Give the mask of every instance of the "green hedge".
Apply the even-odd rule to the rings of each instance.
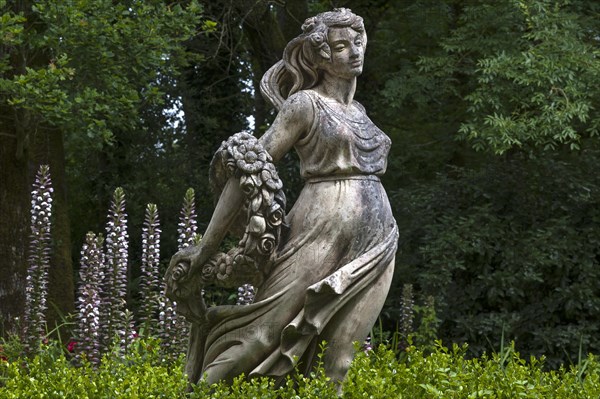
[[[368,353],[358,352],[344,386],[343,398],[432,398],[504,398],[508,399],[521,398],[600,398],[600,364],[594,356],[583,359],[578,367],[548,371],[544,370],[543,361],[535,358],[525,361],[510,348],[499,354],[471,359],[465,357],[466,347],[454,346],[451,350],[439,345],[432,354],[426,354],[412,346],[398,358],[394,353],[382,346]],[[158,359],[155,342],[139,340],[131,352],[124,357],[115,354],[105,357],[98,370],[85,363],[75,367],[58,346],[50,346],[34,359],[11,359],[0,362],[0,398],[78,398],[209,398],[336,398],[336,389],[319,368],[309,377],[296,376],[288,378],[282,387],[276,388],[272,379],[260,378],[247,381],[240,377],[231,386],[220,384],[212,386],[198,385],[192,394],[185,394],[186,382],[182,370],[182,361],[171,364]]]

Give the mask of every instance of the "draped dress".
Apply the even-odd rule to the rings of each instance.
[[[286,217],[287,228],[276,251],[275,261],[264,283],[258,288],[254,303],[243,306],[219,306],[208,310],[209,329],[201,356],[197,357],[204,373],[217,375],[221,378],[231,379],[239,374],[281,376],[288,374],[300,360],[306,365],[313,364],[324,330],[355,321],[359,315],[350,316],[352,310],[363,302],[372,314],[364,315],[374,321],[382,307],[390,283],[398,237],[397,226],[392,214],[388,198],[379,178],[385,172],[391,141],[367,116],[359,103],[353,105],[362,111],[356,121],[335,110],[323,97],[309,89],[295,94],[310,97],[315,117],[309,130],[295,145],[300,161],[300,172],[305,183],[299,197]],[[368,288],[377,281],[382,286],[377,289],[385,291],[382,298],[374,303]],[[367,336],[353,336],[352,340],[363,341]]]

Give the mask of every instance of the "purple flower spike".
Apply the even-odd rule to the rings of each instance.
[[[148,335],[154,336],[159,334],[159,328],[157,321],[159,312],[160,280],[159,272],[160,250],[160,236],[161,232],[159,224],[158,210],[156,204],[148,204],[146,208],[144,224],[142,230],[142,257],[140,287],[140,291],[142,303],[141,316],[141,322],[146,325]]]
[[[47,295],[49,262],[50,258],[51,236],[52,195],[53,190],[51,183],[49,165],[41,165],[36,176],[32,191],[31,210],[31,229],[27,276],[25,292],[26,296],[25,313],[25,347],[27,352],[32,353],[36,351],[45,335],[46,322],[45,315],[47,308]]]
[[[91,232],[86,235],[86,239],[81,251],[80,269],[79,273],[80,279],[76,307],[77,307],[75,337],[75,342],[74,349],[78,362],[84,354],[91,364],[97,366],[100,362],[101,339],[100,332],[101,285],[104,277],[103,273],[104,257],[102,250],[103,238]]]
[[[115,339],[122,341],[128,327],[126,311],[128,260],[128,249],[129,239],[127,231],[127,215],[125,211],[125,195],[123,189],[119,187],[115,190],[109,211],[106,229],[106,237],[105,241],[106,247],[104,277],[102,288],[102,349],[106,350],[111,346]]]

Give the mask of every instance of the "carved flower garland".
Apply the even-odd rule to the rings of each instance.
[[[218,196],[228,179],[233,176],[238,177],[241,189],[245,196],[245,202],[242,210],[243,224],[242,237],[237,246],[226,253],[217,253],[202,269],[201,278],[204,283],[228,287],[234,287],[243,283],[260,284],[279,243],[280,233],[285,214],[285,196],[282,190],[283,185],[272,162],[272,158],[255,137],[248,133],[241,132],[232,136],[224,142],[216,153],[211,164],[211,180]]]
[[[219,197],[228,180],[232,177],[238,178],[241,189],[246,197],[239,216],[231,230],[241,238],[237,246],[225,253],[219,252],[203,265],[198,273],[190,274],[190,265],[184,262],[176,265],[167,277],[172,297],[177,300],[180,313],[186,316],[188,320],[202,325],[206,323],[206,305],[201,293],[203,286],[212,285],[230,288],[239,286],[246,283],[259,286],[269,271],[275,251],[279,243],[281,229],[284,223],[286,201],[279,178],[271,157],[256,138],[250,134],[242,132],[234,135],[222,143],[211,162],[210,179],[216,196]]]

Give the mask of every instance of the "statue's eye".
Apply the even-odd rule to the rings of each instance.
[[[342,44],[339,44],[334,47],[334,51],[339,52],[343,51],[344,50],[346,46]]]

